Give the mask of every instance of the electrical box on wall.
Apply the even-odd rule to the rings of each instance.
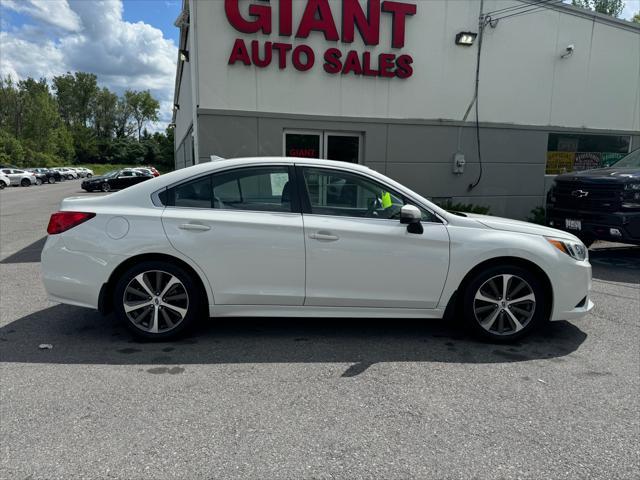
[[[453,166],[452,170],[454,174],[460,174],[464,173],[464,167],[466,163],[464,154],[463,153],[457,152],[458,153],[454,154],[453,161]]]

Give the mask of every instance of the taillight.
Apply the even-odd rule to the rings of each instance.
[[[62,233],[96,216],[96,213],[64,211],[52,213],[47,229],[47,233],[51,235]]]

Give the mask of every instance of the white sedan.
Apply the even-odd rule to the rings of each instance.
[[[594,307],[589,297],[591,273],[587,250],[577,237],[556,229],[495,217],[447,212],[399,183],[364,166],[323,160],[288,158],[245,158],[204,163],[164,175],[108,196],[64,199],[60,211],[52,215],[42,256],[43,282],[52,300],[114,313],[137,335],[149,339],[167,339],[183,332],[200,317],[267,316],[434,318],[461,316],[473,332],[492,341],[514,341],[548,320],[580,319]]]

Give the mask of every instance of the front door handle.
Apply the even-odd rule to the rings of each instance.
[[[183,230],[194,231],[207,231],[211,229],[211,227],[206,225],[190,223],[180,224],[179,228]]]
[[[323,241],[335,241],[339,240],[339,236],[328,233],[322,232],[318,232],[310,235],[309,237],[316,240]]]

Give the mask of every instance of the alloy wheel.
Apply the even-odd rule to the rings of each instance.
[[[475,318],[482,328],[494,335],[510,335],[521,331],[533,318],[536,306],[536,298],[533,290],[527,282],[518,276],[510,274],[501,274],[493,277],[484,282],[475,294],[473,308]]]
[[[109,192],[111,189],[111,187],[109,183],[106,182],[101,185],[101,190],[105,192]]]
[[[189,296],[183,283],[175,276],[164,271],[154,270],[138,274],[129,282],[124,291],[123,300],[124,311],[129,320],[136,328],[149,333],[163,333],[174,329],[184,320],[189,308]]]

